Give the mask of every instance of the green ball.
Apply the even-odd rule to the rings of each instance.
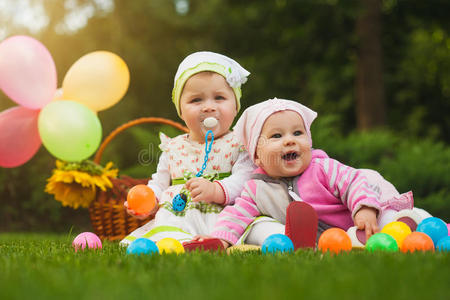
[[[385,233],[378,233],[373,235],[367,240],[365,249],[372,252],[375,251],[387,251],[394,252],[399,250],[399,248],[395,239],[391,236]]]

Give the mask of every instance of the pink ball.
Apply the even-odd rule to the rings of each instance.
[[[93,233],[89,232],[83,232],[78,235],[74,240],[72,244],[76,253],[79,249],[83,250],[83,252],[87,245],[89,249],[102,249],[102,243],[99,237]]]
[[[450,235],[450,223],[447,223],[448,233],[449,237]]]

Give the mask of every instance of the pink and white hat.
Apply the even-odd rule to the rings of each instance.
[[[279,111],[290,110],[297,112],[303,119],[306,132],[310,140],[310,144],[312,145],[310,127],[313,121],[317,116],[316,112],[297,102],[289,100],[273,98],[249,107],[243,112],[233,129],[236,135],[246,148],[253,162],[254,161],[258,140],[264,124],[269,116]]]

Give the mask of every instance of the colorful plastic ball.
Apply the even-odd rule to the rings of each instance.
[[[426,234],[432,238],[434,244],[436,245],[438,241],[442,238],[446,236],[448,236],[448,231],[447,224],[442,220],[436,217],[431,217],[424,219],[417,227],[416,231],[425,233]]]
[[[379,232],[373,235],[367,240],[366,246],[366,250],[373,252],[374,251],[388,251],[392,252],[400,250],[396,241],[393,237],[388,234]]]
[[[102,249],[102,243],[99,237],[95,234],[91,232],[83,232],[76,236],[72,243],[73,248],[74,247],[76,253],[79,250],[85,251],[86,245],[88,249]]]
[[[448,234],[450,237],[450,223],[447,223]]]
[[[156,243],[156,244],[161,254],[168,254],[170,253],[181,254],[185,252],[183,245],[177,240],[173,238],[165,238],[160,240]]]
[[[127,194],[127,198],[128,208],[135,211],[138,214],[147,214],[153,210],[156,205],[156,198],[153,190],[148,186],[143,184],[139,184],[131,188]]]
[[[450,236],[446,236],[446,237],[441,238],[438,242],[436,246],[436,249],[440,251],[450,252]]]
[[[402,246],[403,241],[410,233],[411,235],[411,230],[409,226],[403,222],[395,221],[396,222],[391,222],[385,225],[381,231],[383,233],[385,233],[391,235],[396,241],[399,248],[403,247]]]
[[[337,254],[343,251],[348,251],[352,250],[352,242],[350,238],[347,233],[343,230],[339,228],[331,228],[324,231],[321,235],[319,239],[318,245],[318,249],[323,252],[329,251]]]
[[[293,243],[290,238],[283,234],[275,234],[271,235],[265,239],[262,245],[262,253],[265,254],[272,254],[279,253],[292,252],[294,251],[294,247]]]
[[[409,252],[422,251],[434,251],[434,244],[432,240],[429,236],[422,232],[416,232],[413,232],[404,239],[402,244],[401,251],[405,253]]]
[[[154,242],[146,238],[139,238],[135,240],[127,247],[127,249],[126,253],[129,254],[133,254],[137,255],[144,254],[150,254],[159,253],[159,252],[158,248]]]

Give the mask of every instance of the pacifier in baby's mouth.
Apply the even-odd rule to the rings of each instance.
[[[207,128],[211,128],[215,127],[218,123],[218,120],[216,118],[212,117],[208,117],[204,119],[202,123],[203,123],[203,126]]]

